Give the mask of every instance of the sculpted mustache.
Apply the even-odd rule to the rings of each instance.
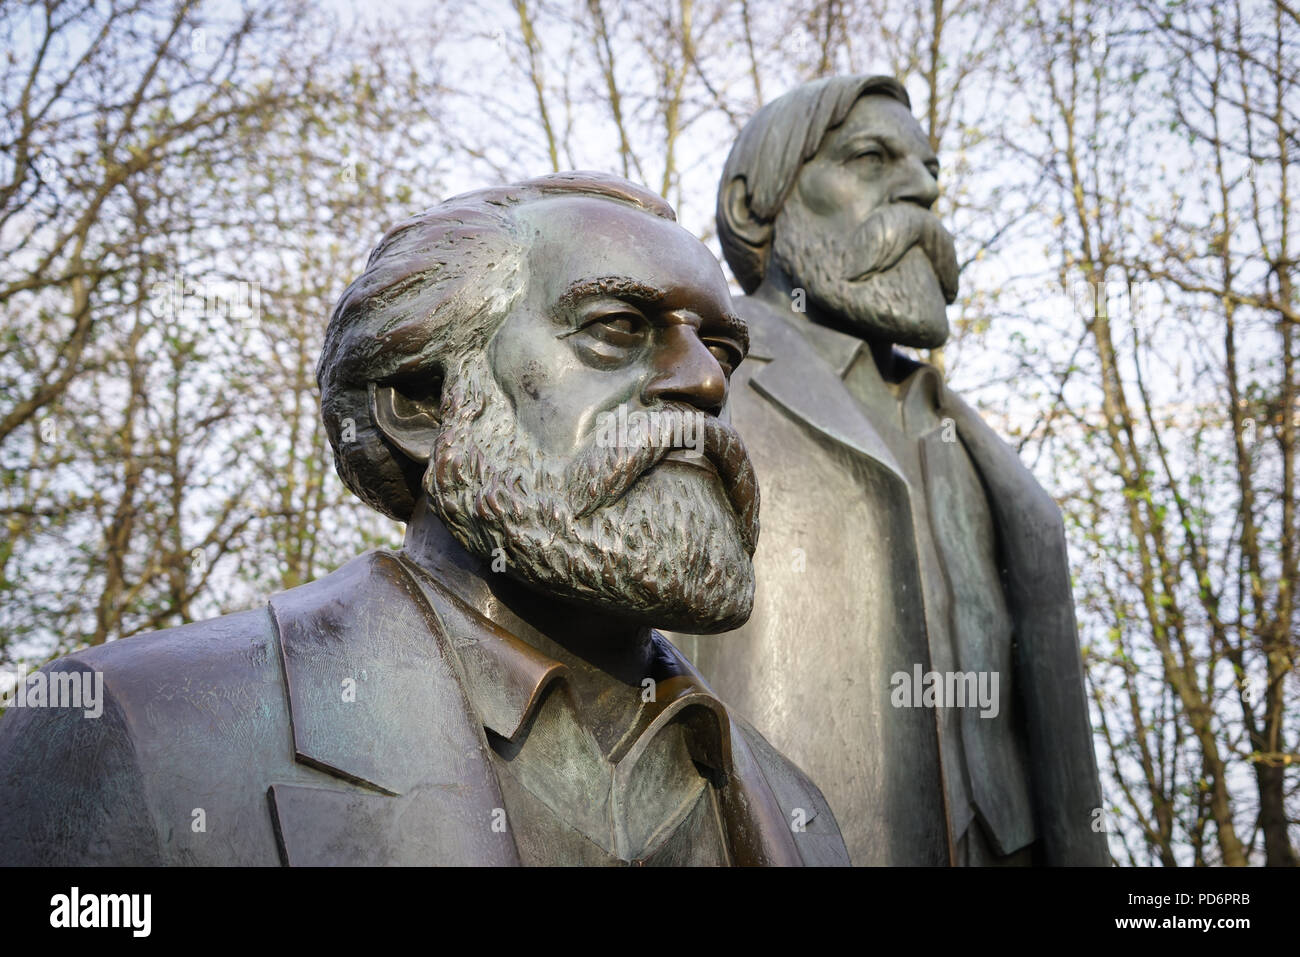
[[[738,519],[739,530],[747,550],[752,553],[758,537],[759,494],[756,477],[743,442],[735,431],[712,416],[703,416],[695,409],[660,408],[660,422],[675,435],[694,435],[699,449],[717,470],[732,507]],[[628,445],[600,447],[594,437],[568,468],[566,475],[570,504],[576,517],[582,517],[615,502],[624,495],[639,478],[678,448],[668,444],[654,444],[655,436],[630,433]],[[694,432],[698,415],[701,420],[702,436]],[[679,416],[681,423],[672,421]]]
[[[913,203],[899,202],[890,204],[872,214],[858,229],[851,246],[846,277],[851,281],[861,281],[872,275],[892,268],[912,246],[920,245],[930,260],[947,301],[952,302],[956,297],[958,285],[958,265],[952,237],[935,215]]]

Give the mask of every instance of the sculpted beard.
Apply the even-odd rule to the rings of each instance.
[[[943,344],[949,332],[945,306],[955,299],[958,286],[958,268],[952,237],[933,214],[913,203],[892,203],[875,211],[850,237],[827,241],[814,216],[800,203],[787,203],[777,218],[773,254],[777,263],[797,285],[804,286],[812,303],[852,323],[868,336],[911,347],[933,348]]]
[[[623,608],[660,628],[697,633],[725,631],[745,623],[752,608],[754,580],[751,558],[757,533],[757,487],[742,444],[731,430],[710,418],[705,451],[723,476],[729,494],[724,494],[716,480],[690,467],[650,469],[672,450],[664,447],[598,448],[593,439],[568,462],[549,461],[518,428],[510,403],[483,360],[471,361],[443,387],[443,427],[423,483],[432,505],[454,537],[472,553],[486,559],[504,553],[509,572],[527,582],[589,605]]]

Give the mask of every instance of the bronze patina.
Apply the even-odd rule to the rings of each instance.
[[[102,673],[102,715],[67,709],[16,709],[0,722],[0,864],[847,864],[839,829],[818,789],[725,704],[654,627],[711,633],[739,626],[751,611],[759,492],[743,444],[719,414],[748,341],[718,264],[656,195],[612,176],[571,172],[457,196],[390,230],[333,311],[318,368],[323,413],[341,477],[367,503],[408,525],[403,549],[369,551],[327,577],[273,597],[263,608],[84,650],[45,667],[44,674]]]
[[[737,632],[709,640],[677,639],[715,687],[824,787],[856,864],[1107,864],[1109,855],[1099,822],[1100,799],[1060,511],[1011,450],[946,384],[938,370],[904,355],[896,347],[934,348],[948,338],[946,307],[957,293],[958,267],[952,238],[932,211],[938,193],[938,162],[900,84],[892,78],[847,76],[809,82],[761,108],[738,136],[720,181],[716,223],[726,259],[747,294],[736,306],[751,331],[750,358],[732,381],[731,421],[746,439],[764,495],[764,537],[755,556],[757,590],[753,615]]]

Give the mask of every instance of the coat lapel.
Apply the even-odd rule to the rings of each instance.
[[[489,760],[482,724],[467,702],[441,624],[395,556],[376,550],[361,556],[330,576],[271,599],[270,606],[277,630],[287,692],[296,760],[352,785],[337,788],[274,784],[269,795],[283,862],[290,864],[517,864],[514,841],[504,826],[504,802]]]
[[[770,361],[755,370],[748,380],[753,388],[784,411],[817,432],[879,465],[906,488],[908,484],[896,460],[839,376],[798,330],[782,317],[767,314],[754,318],[750,326],[753,343],[751,353],[755,358],[770,357]]]

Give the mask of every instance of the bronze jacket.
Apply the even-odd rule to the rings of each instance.
[[[110,643],[55,661],[44,671],[98,671],[104,674],[104,713],[92,720],[76,709],[12,708],[0,722],[0,865],[512,865],[520,862],[510,827],[492,827],[506,804],[489,757],[483,717],[471,708],[458,655],[435,611],[395,553],[372,550],[325,578],[273,597],[267,607]],[[734,716],[730,722],[730,768],[721,796],[732,862],[743,864],[846,864],[847,855],[832,816],[816,786]]]
[[[801,316],[781,317],[750,298],[737,303],[752,332],[750,356],[733,377],[729,413],[753,460],[762,493],[762,533],[755,558],[757,585],[754,612],[744,628],[719,637],[672,636],[730,706],[746,714],[769,739],[819,783],[834,810],[854,863],[880,865],[953,862],[962,826],[943,797],[952,790],[945,776],[968,773],[968,793],[997,851],[1006,855],[1033,843],[1037,860],[1050,864],[1108,865],[1105,835],[1094,829],[1101,803],[1060,511],[1006,443],[968,406],[944,387],[939,398],[987,492],[1004,592],[1014,628],[1006,648],[931,648],[910,501],[917,495],[862,407],[841,378],[848,364],[831,356]],[[891,707],[891,675],[925,662],[962,671],[1002,670],[1002,692],[1009,698],[1002,722],[963,719],[957,724],[932,710]],[[934,435],[922,439],[922,460],[947,453]]]

